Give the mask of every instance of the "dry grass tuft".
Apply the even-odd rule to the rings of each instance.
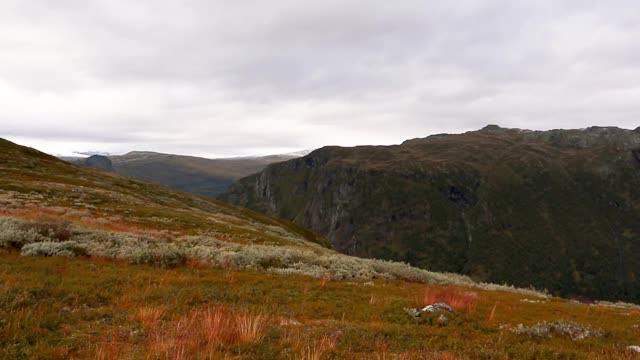
[[[156,326],[148,326],[147,349],[150,358],[156,358],[176,360],[198,358],[219,358],[221,348],[241,344],[253,345],[259,343],[267,333],[270,323],[270,319],[267,315],[255,314],[246,311],[232,312],[221,306],[212,306],[193,311],[183,315],[175,316],[164,324]],[[148,324],[153,324],[161,313],[157,308],[144,308],[137,312],[140,318],[142,313]]]
[[[495,317],[495,313],[497,308],[497,302],[496,302],[493,307],[489,315],[488,320],[489,321],[493,321]]]
[[[324,356],[327,351],[327,349],[322,341],[311,342],[311,343],[304,346],[299,356],[299,360],[321,360]]]
[[[214,308],[209,308],[201,311],[201,318],[202,331],[209,342],[219,344],[231,342],[232,336],[230,326],[230,320],[229,316],[222,307],[216,307]]]
[[[294,341],[294,348],[300,348],[297,359],[304,360],[318,360],[326,358],[327,353],[337,348],[339,338],[342,333],[336,333],[332,335],[325,335],[318,340],[310,340],[306,337],[297,337]]]
[[[269,318],[264,315],[253,315],[246,312],[235,314],[235,320],[236,330],[238,337],[238,341],[241,343],[251,344],[259,342],[263,338],[266,333]]]
[[[147,330],[156,328],[166,310],[165,306],[158,306],[154,307],[150,306],[140,307],[135,313],[134,316],[134,320],[139,321],[142,325]]]

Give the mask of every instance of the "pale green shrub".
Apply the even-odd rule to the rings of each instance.
[[[128,256],[128,260],[132,263],[139,264],[148,264],[164,268],[173,268],[186,263],[187,258],[183,251],[177,248],[169,246],[161,246],[154,248],[141,248],[132,253]]]
[[[583,325],[569,321],[545,322],[547,321],[528,327],[526,327],[520,324],[516,327],[511,329],[511,332],[518,335],[526,335],[532,338],[567,337],[574,341],[577,341],[592,337],[603,337],[606,333],[603,329],[595,328],[587,325]]]
[[[503,284],[501,285],[489,283],[476,283],[475,286],[484,290],[495,291],[503,291],[517,293],[529,296],[547,299],[547,298],[551,297],[547,289],[541,290],[535,289],[532,285],[528,288],[518,288],[511,285]]]
[[[85,245],[87,249],[87,253],[92,256],[124,259],[132,263],[139,264],[149,264],[165,268],[171,268],[185,263],[187,258],[186,252],[182,248],[175,244],[167,241],[146,236],[122,233],[106,232],[84,232],[76,237],[75,239]]]
[[[44,242],[32,243],[24,245],[21,250],[21,255],[26,256],[56,256],[73,257],[86,255],[86,249],[75,241],[66,241],[62,242]]]
[[[76,256],[83,255],[121,259],[138,264],[149,264],[166,268],[174,267],[184,263],[189,258],[205,260],[215,266],[245,269],[264,270],[277,273],[304,275],[319,278],[327,276],[335,280],[399,279],[430,284],[448,284],[477,287],[489,290],[509,291],[533,296],[546,297],[546,294],[534,289],[520,289],[505,285],[476,283],[466,276],[448,273],[437,273],[412,267],[408,264],[381,260],[357,258],[336,253],[326,249],[307,247],[243,244],[223,242],[211,236],[186,236],[173,239],[169,234],[163,234],[159,237],[122,233],[81,229],[62,225],[58,228],[52,225],[36,225],[31,221],[4,218],[0,218],[0,247],[22,248],[22,254],[26,256]],[[60,241],[68,236],[68,240]]]
[[[32,222],[7,218],[0,218],[0,247],[21,249],[24,245],[38,242],[51,241],[50,238],[41,234],[34,228],[25,227],[25,224],[29,224]]]

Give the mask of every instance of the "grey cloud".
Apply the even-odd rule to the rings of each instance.
[[[264,152],[336,144],[392,143],[437,132],[456,132],[481,127],[488,123],[539,129],[596,125],[637,127],[640,99],[637,84],[640,79],[640,5],[633,1],[541,1],[469,0],[452,2],[398,1],[233,1],[76,1],[13,0],[0,4],[0,21],[8,31],[0,35],[0,96],[11,103],[0,110],[0,136],[28,138],[36,145],[40,140],[53,153],[62,142],[103,146],[109,152],[145,147],[155,151],[246,155],[248,150]]]

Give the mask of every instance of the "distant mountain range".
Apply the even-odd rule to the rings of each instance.
[[[232,243],[273,244],[318,248],[317,244],[327,245],[323,238],[291,223],[266,217],[260,214],[210,199],[171,189],[161,185],[116,174],[73,165],[60,159],[28,147],[22,146],[0,138],[0,220],[4,216],[23,218],[34,218],[40,221],[68,221],[84,225],[91,229],[97,228],[121,231],[143,232],[145,228],[164,233],[179,232],[187,234],[214,235],[216,239]],[[31,236],[30,241],[39,238]]]
[[[123,155],[93,155],[87,158],[73,157],[63,157],[64,160],[80,165],[95,168],[159,183],[176,189],[214,198],[225,191],[235,180],[258,172],[268,165],[306,155],[308,151],[280,155],[210,159],[197,157],[141,151],[134,151]]]
[[[263,171],[240,180],[221,196],[222,200],[285,219],[326,235],[338,251],[356,256],[401,260],[431,270],[465,273],[479,280],[546,288],[562,295],[595,298],[616,298],[640,302],[640,128],[631,131],[607,126],[575,130],[532,131],[489,126],[481,130],[455,135],[437,135],[411,140],[395,146],[323,147],[303,157],[267,166]]]

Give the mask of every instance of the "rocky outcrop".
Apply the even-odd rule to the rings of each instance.
[[[398,146],[325,147],[301,158],[269,166],[261,173],[241,179],[222,196],[223,200],[286,219],[326,235],[338,251],[352,255],[404,261],[430,270],[465,273],[479,280],[543,288],[568,296],[640,301],[640,220],[640,171],[639,167],[640,131],[605,127],[594,127],[578,130],[533,131],[490,126],[481,130],[457,135],[436,135],[407,141]]]

